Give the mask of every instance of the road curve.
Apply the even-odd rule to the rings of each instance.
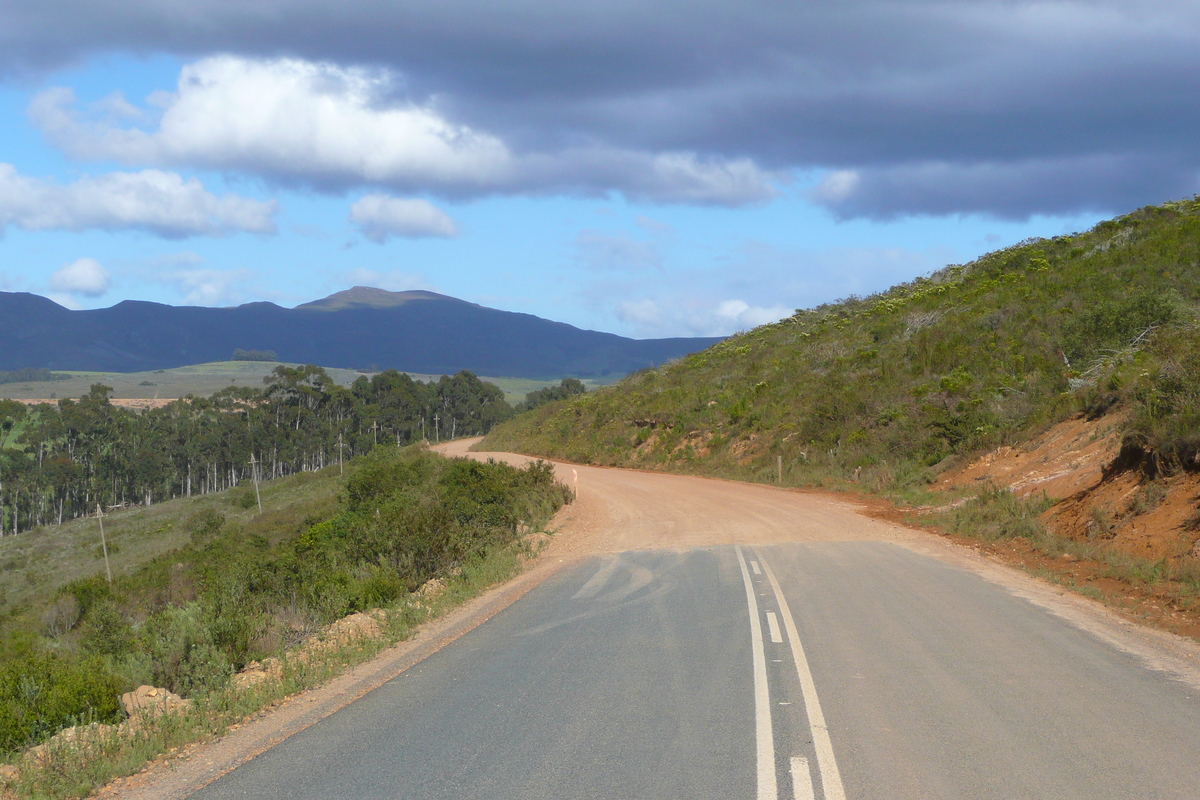
[[[862,516],[838,498],[720,481],[561,464],[558,475],[578,487],[579,500],[546,550],[546,561],[564,565],[504,611],[383,685],[193,794],[199,800],[231,798],[612,798],[866,799],[947,798],[1194,798],[1200,796],[1199,648],[1181,639],[1123,624],[1099,607],[950,546],[933,536]]]

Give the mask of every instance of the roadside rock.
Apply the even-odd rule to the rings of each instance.
[[[142,685],[135,690],[121,695],[121,701],[122,705],[131,722],[148,713],[180,713],[186,710],[191,704],[191,700],[186,700],[168,690],[147,685]]]
[[[349,644],[357,640],[381,637],[383,631],[377,617],[367,613],[358,612],[336,621],[327,626],[315,637],[309,640],[301,649],[300,655],[305,651],[318,651]]]
[[[233,677],[233,683],[238,688],[246,688],[254,686],[267,680],[279,677],[282,671],[282,666],[279,660],[273,657],[268,657],[261,662],[253,661],[247,664],[245,668]]]

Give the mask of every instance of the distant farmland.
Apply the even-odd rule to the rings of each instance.
[[[104,372],[59,372],[71,376],[63,380],[0,384],[0,398],[53,400],[70,397],[77,398],[86,393],[92,384],[101,383],[113,387],[115,399],[173,399],[189,395],[206,396],[229,386],[262,387],[264,378],[279,364],[272,362],[244,361],[215,362],[155,371],[128,373]],[[558,379],[545,381],[520,378],[479,377],[500,387],[509,403],[521,401],[528,392],[558,383]],[[372,374],[347,369],[325,368],[330,377],[340,385],[348,386],[359,376]],[[409,373],[416,381],[436,380],[440,376]],[[591,389],[598,383],[584,380]]]

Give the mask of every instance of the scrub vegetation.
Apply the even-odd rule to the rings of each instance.
[[[274,698],[322,680],[349,657],[339,651],[338,661],[311,657],[288,666],[288,652],[335,620],[357,611],[384,608],[388,642],[401,638],[438,605],[419,601],[418,589],[436,579],[449,585],[441,604],[463,599],[511,575],[527,546],[524,534],[538,529],[572,496],[543,461],[521,469],[498,463],[443,458],[419,446],[379,448],[349,464],[343,480],[334,468],[284,479],[265,488],[263,514],[243,502],[245,488],[194,500],[179,499],[159,508],[152,522],[159,536],[172,535],[177,547],[125,566],[110,584],[96,558],[89,558],[90,574],[25,594],[25,602],[7,607],[0,628],[0,750],[13,754],[70,725],[121,720],[119,694],[144,683],[165,688],[195,701],[186,723],[162,721],[154,742],[112,742],[124,756],[105,759],[107,773],[88,776],[96,768],[80,762],[67,780],[27,764],[21,781],[33,795],[70,796],[132,767],[113,766],[127,757],[136,762],[188,738],[216,731]],[[286,668],[276,687],[248,694],[230,683],[237,670],[270,656],[282,657]],[[95,539],[82,521],[58,529],[57,536]],[[379,647],[362,644],[364,658]]]

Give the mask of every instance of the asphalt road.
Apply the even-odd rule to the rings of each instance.
[[[833,541],[630,552],[593,557],[560,571],[497,616],[393,680],[192,795],[199,800],[226,798],[585,799],[632,800],[732,798],[1027,799],[1200,798],[1200,709],[1194,688],[973,572],[889,542]]]

